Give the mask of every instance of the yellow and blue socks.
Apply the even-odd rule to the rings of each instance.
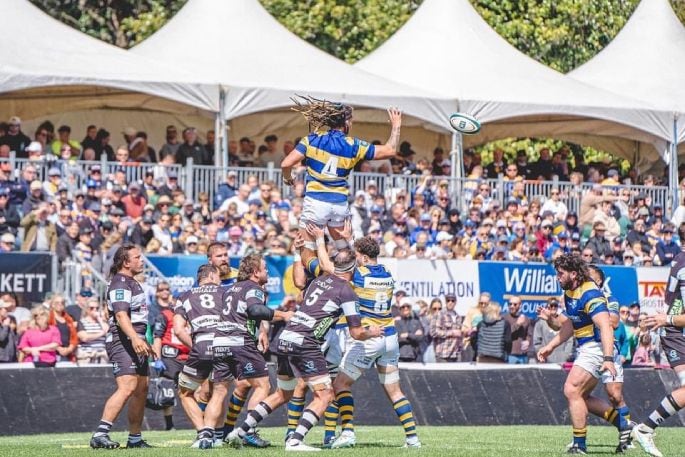
[[[670,394],[663,398],[659,406],[649,415],[648,419],[644,423],[644,425],[651,433],[664,421],[668,418],[674,415],[684,407],[679,405],[673,397]]]
[[[229,400],[228,408],[224,424],[223,431],[226,437],[235,427],[237,419],[241,412],[247,398],[242,397],[234,392],[231,396]]]
[[[416,431],[416,424],[411,404],[404,396],[393,403],[393,407],[404,429],[406,442],[412,444],[418,441],[418,437]]]
[[[341,423],[342,432],[354,433],[354,400],[351,391],[340,391],[336,397],[336,402],[338,407]]]
[[[629,427],[630,417],[630,412],[628,406],[623,406],[618,408],[614,408],[612,407],[606,410],[603,414],[603,418],[617,428],[619,431],[627,429]]]
[[[286,436],[294,432],[301,417],[304,409],[305,403],[305,397],[292,397],[287,406],[287,427]]]
[[[587,426],[582,428],[573,428],[573,444],[583,450],[587,450],[586,449]]]
[[[327,408],[324,413],[324,435],[323,444],[330,444],[334,440],[339,412],[339,409],[337,401],[333,401]]]

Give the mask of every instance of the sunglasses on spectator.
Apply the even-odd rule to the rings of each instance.
[[[162,287],[157,289],[157,292],[168,291],[171,289],[167,287]]]
[[[446,299],[447,304],[448,303],[452,302],[456,302],[456,300],[454,299]]]
[[[479,304],[484,305],[486,305],[490,303],[487,301],[480,301]]]

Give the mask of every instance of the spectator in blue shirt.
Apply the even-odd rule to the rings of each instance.
[[[218,209],[224,201],[232,197],[237,194],[238,189],[237,178],[237,172],[232,170],[227,172],[226,182],[219,185],[214,197],[214,208]]]

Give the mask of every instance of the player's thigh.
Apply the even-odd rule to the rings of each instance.
[[[303,201],[303,209],[300,218],[300,227],[304,229],[307,223],[312,223],[321,227],[327,226],[330,228],[342,228],[345,220],[349,215],[349,207],[346,202],[340,204],[320,201],[306,196]],[[335,238],[335,236],[331,231],[331,236]],[[338,240],[340,237],[339,233],[335,233],[338,235]]]
[[[564,392],[567,397],[579,395],[584,396],[588,395],[596,385],[598,381],[598,378],[594,376],[591,372],[575,364],[571,369],[564,385]]]
[[[399,363],[399,343],[397,333],[383,337],[383,341],[384,345],[381,351],[377,354],[376,363],[377,367],[393,367],[397,368]]]
[[[118,376],[115,378],[117,387],[117,390],[129,396],[135,392],[138,385],[138,376],[134,374],[124,374]]]
[[[685,336],[666,335],[661,337],[661,342],[662,348],[672,369],[676,371],[684,369],[685,365]]]
[[[346,344],[346,349],[341,362],[340,368],[340,372],[355,380],[359,378],[364,370],[368,370],[385,351],[385,344],[384,337],[378,337],[369,339],[364,341],[360,341],[351,339]]]

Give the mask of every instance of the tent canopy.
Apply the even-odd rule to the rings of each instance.
[[[588,62],[568,74],[572,77],[594,86],[649,102],[660,109],[679,114],[681,118],[678,123],[678,142],[685,141],[685,78],[685,28],[678,19],[667,0],[642,0],[627,23],[616,37],[598,54]]]
[[[29,119],[70,110],[106,108],[132,108],[189,114],[208,113],[218,110],[218,87],[196,83],[192,74],[180,70],[178,66],[171,66],[135,55],[79,32],[49,16],[26,0],[3,0],[0,5],[0,27],[3,31],[3,44],[0,48],[0,116],[18,115]]]
[[[401,71],[393,72],[392,78],[402,83],[431,90],[443,96],[458,100],[459,111],[470,113],[486,125],[481,134],[468,139],[473,142],[483,142],[508,136],[571,136],[584,144],[602,143],[614,146],[613,152],[632,159],[637,142],[648,142],[651,160],[662,157],[672,128],[668,113],[655,109],[647,103],[614,94],[574,80],[549,68],[518,51],[488,25],[467,0],[425,0],[408,22],[385,43],[355,66],[380,75],[388,69],[401,65]]]
[[[293,105],[289,98],[295,93],[306,94],[359,106],[385,109],[392,104],[401,107],[406,113],[431,124],[447,128],[447,118],[454,108],[454,103],[435,95],[431,91],[408,87],[353,67],[325,53],[296,36],[279,23],[255,0],[191,0],[161,29],[129,52],[160,59],[169,64],[182,65],[204,80],[220,82],[228,92],[224,112],[226,119]],[[396,62],[389,68],[398,68]]]

